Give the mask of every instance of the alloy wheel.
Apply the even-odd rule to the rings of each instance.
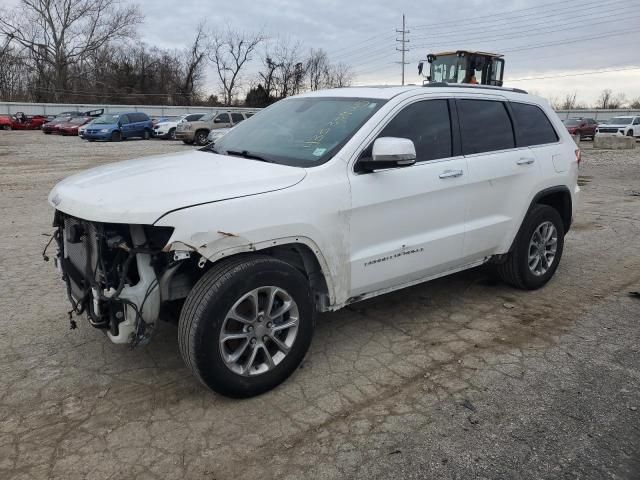
[[[274,286],[264,286],[252,290],[241,297],[231,308],[225,317],[219,337],[219,345],[222,358],[227,368],[237,374],[245,376],[255,376],[271,371],[288,355],[296,339],[299,323],[299,311],[296,302],[284,289]]]
[[[545,274],[552,265],[555,259],[557,249],[558,235],[557,230],[553,223],[549,221],[545,221],[535,229],[530,240],[528,251],[528,263],[530,271],[537,276],[541,276]]]

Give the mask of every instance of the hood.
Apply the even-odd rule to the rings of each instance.
[[[90,124],[91,128],[100,129],[108,129],[110,130],[119,128],[119,124],[105,124],[99,123],[101,124],[96,123],[92,123]]]
[[[81,219],[110,223],[152,224],[167,212],[191,206],[284,189],[300,182],[307,175],[304,169],[200,151],[193,151],[184,153],[156,156],[138,160],[131,160],[102,166],[68,177],[56,185],[49,195],[49,203],[57,209]]]
[[[624,124],[614,123],[616,124],[611,123],[607,123],[605,124],[599,124],[598,127],[611,128],[625,128],[632,125],[629,123]]]

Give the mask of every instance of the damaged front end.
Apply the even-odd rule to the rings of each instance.
[[[87,221],[56,211],[54,222],[55,231],[54,238],[57,244],[56,265],[66,284],[68,297],[73,309],[69,313],[73,328],[73,316],[85,313],[92,326],[105,330],[111,341],[121,344],[128,343],[134,346],[147,343],[156,328],[162,301],[162,291],[169,292],[169,285],[183,260],[174,258],[174,252],[162,252],[173,231],[172,227],[158,227],[142,225],[113,224]]]

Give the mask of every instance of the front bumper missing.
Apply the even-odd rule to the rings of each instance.
[[[112,238],[110,245],[106,240],[105,225],[81,220],[57,212],[54,224],[57,228],[55,237],[58,249],[55,262],[67,286],[68,297],[72,305],[70,315],[86,313],[89,321],[94,327],[104,329],[112,342],[119,344],[129,343],[135,345],[146,343],[156,328],[161,301],[157,275],[153,265],[153,251],[143,247],[148,242],[142,225],[120,226],[129,229],[126,240],[118,236],[115,244]]]

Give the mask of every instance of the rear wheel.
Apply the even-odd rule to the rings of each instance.
[[[233,397],[251,397],[272,389],[291,375],[301,362],[309,347],[314,329],[314,310],[311,293],[305,276],[289,264],[266,256],[230,259],[217,264],[202,277],[187,298],[181,313],[178,332],[180,352],[186,364],[203,383],[216,392]]]
[[[192,140],[183,140],[183,143],[189,145],[193,144],[195,142]]]
[[[555,273],[562,255],[564,242],[564,224],[558,212],[553,208],[547,205],[535,205],[525,219],[517,238],[513,249],[507,256],[506,260],[497,266],[497,272],[502,280],[518,288],[531,290],[539,288],[545,285]]]
[[[4,130],[11,130],[11,126],[9,125],[3,125],[2,128]]]
[[[122,137],[120,132],[118,131],[114,131],[111,136],[111,141],[116,142],[118,142],[122,140]]]

